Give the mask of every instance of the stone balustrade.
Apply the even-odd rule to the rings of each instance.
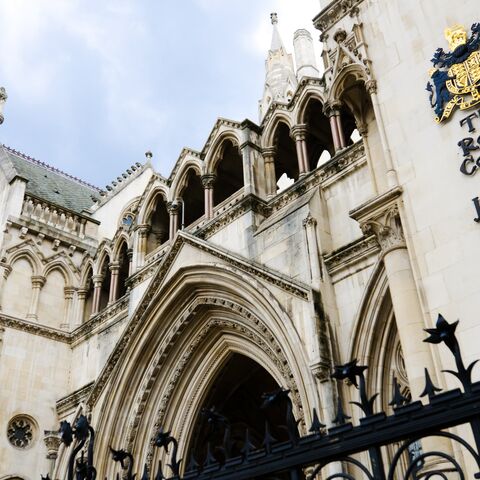
[[[75,235],[81,238],[85,238],[85,231],[86,219],[70,211],[28,195],[26,195],[22,207],[22,216],[32,219],[68,233]]]

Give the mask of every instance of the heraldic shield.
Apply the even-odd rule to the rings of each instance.
[[[471,28],[472,35],[467,39],[467,31],[459,24],[445,30],[445,37],[449,44],[451,51],[446,53],[442,48],[437,49],[431,61],[434,67],[429,70],[430,80],[425,88],[430,92],[429,101],[435,113],[435,121],[439,123],[449,118],[454,109],[458,106],[461,110],[465,110],[480,103],[480,23],[474,23]]]

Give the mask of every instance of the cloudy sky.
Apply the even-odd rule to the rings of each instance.
[[[271,37],[270,12],[278,11],[280,31],[287,49],[292,52],[293,32],[299,28],[308,28],[318,45],[318,32],[313,29],[311,20],[320,10],[317,0],[114,0],[0,0],[0,85],[5,87],[9,96],[5,109],[5,122],[0,128],[0,142],[10,146],[101,187],[135,162],[145,160],[144,151],[152,150],[155,168],[167,177],[183,146],[201,149],[218,115],[240,121],[247,117],[257,122],[257,102],[262,93],[264,77],[264,61]]]

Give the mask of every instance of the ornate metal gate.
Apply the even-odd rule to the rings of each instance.
[[[359,390],[359,402],[351,402],[365,414],[358,424],[353,426],[339,399],[335,426],[327,429],[319,420],[315,409],[309,435],[300,438],[288,391],[280,390],[263,395],[263,409],[285,401],[287,406],[285,424],[290,440],[277,443],[270,433],[270,426],[266,422],[263,445],[253,446],[246,430],[240,456],[231,456],[232,446],[228,419],[213,409],[202,411],[212,428],[223,428],[223,445],[208,445],[206,460],[199,466],[193,457],[182,475],[182,460],[178,458],[178,445],[176,439],[162,429],[156,437],[155,446],[170,451],[170,461],[164,469],[160,464],[150,471],[145,467],[135,475],[143,480],[180,479],[184,480],[301,479],[315,479],[319,473],[325,478],[392,480],[397,478],[412,479],[480,478],[480,382],[472,383],[471,374],[476,361],[465,367],[455,333],[458,321],[450,325],[440,314],[435,328],[426,330],[430,336],[423,341],[436,344],[443,343],[455,357],[456,371],[445,371],[457,378],[463,388],[442,392],[432,383],[429,373],[425,369],[425,388],[421,396],[426,402],[416,401],[410,402],[403,396],[395,378],[392,402],[393,415],[374,411],[375,395],[368,396],[365,379],[365,366],[358,365],[356,359],[335,368],[332,377],[340,381],[347,380]],[[68,422],[62,422],[60,432],[66,447],[72,445],[67,476],[68,480],[96,480],[96,471],[94,465],[94,431],[85,417],[81,415],[73,429]],[[133,456],[129,452],[111,449],[112,460],[119,463],[123,471],[122,476],[128,480],[133,480],[136,466]],[[448,446],[443,450],[423,450],[427,442],[420,442],[427,437],[448,440],[435,443]],[[393,446],[395,452],[388,465],[383,464],[382,447]],[[462,426],[462,433],[469,441],[448,429]],[[359,458],[367,458],[362,452],[367,452],[369,461],[363,463]]]

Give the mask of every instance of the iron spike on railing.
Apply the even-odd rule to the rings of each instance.
[[[155,480],[165,480],[165,478],[163,474],[162,465],[160,459],[158,462],[158,467],[157,472],[155,478]]]
[[[274,391],[262,394],[263,402],[260,409],[265,409],[271,407],[269,406],[278,405],[283,399],[286,403],[287,408],[286,413],[286,425],[290,441],[297,445],[299,439],[298,426],[298,422],[295,418],[293,412],[293,405],[291,400],[289,396],[290,391],[291,390],[287,389],[280,388]]]
[[[439,388],[434,385],[432,381],[429,373],[427,368],[425,368],[425,386],[423,391],[420,395],[421,398],[427,396],[428,396],[429,400],[436,395],[436,393],[441,391],[443,390]]]
[[[402,406],[409,402],[408,398],[407,398],[401,393],[400,386],[395,376],[393,376],[393,398],[388,404],[394,408],[397,408]]]
[[[122,469],[127,468],[125,464],[125,460],[128,459],[128,467],[127,471],[126,480],[133,480],[135,475],[132,475],[133,467],[134,463],[134,459],[132,454],[122,449],[118,450],[113,449],[110,445],[110,449],[112,456],[112,460],[115,462],[119,462]]]
[[[264,447],[267,454],[271,453],[272,449],[272,444],[276,442],[277,440],[271,435],[270,428],[268,420],[266,420],[265,423],[265,431],[264,438],[262,444],[263,448]]]
[[[203,464],[203,468],[205,468],[217,463],[217,461],[215,457],[213,456],[211,448],[211,442],[207,442],[207,452],[204,463]]]
[[[317,435],[321,435],[323,430],[323,429],[327,426],[320,422],[320,421],[317,414],[316,408],[315,407],[313,408],[312,423],[310,427],[309,432],[313,433]]]
[[[190,460],[186,468],[186,472],[189,472],[197,470],[201,467],[200,466],[196,460],[193,453],[190,456]]]
[[[223,440],[223,454],[224,452],[225,461],[229,459],[232,455],[232,449],[231,430],[230,423],[225,424],[225,428]]]
[[[369,416],[373,415],[373,404],[379,393],[374,394],[372,397],[368,398],[364,373],[363,372],[368,368],[357,364],[357,359],[353,359],[353,360],[343,365],[337,366],[334,367],[334,371],[331,375],[331,377],[341,381],[347,379],[359,390],[360,396],[360,402],[349,402],[361,408],[365,415]],[[358,376],[359,382],[356,381]]]
[[[145,462],[141,480],[148,480],[150,479],[147,465]]]
[[[337,403],[337,412],[335,418],[333,419],[333,423],[337,425],[343,425],[347,423],[348,422],[346,421],[351,419],[351,417],[347,415],[344,411],[342,402],[340,396],[338,396]]]
[[[171,442],[173,445],[173,449],[172,453],[171,462],[168,466],[172,471],[173,475],[179,477],[180,465],[183,459],[177,460],[178,446],[178,442],[174,437],[170,435],[171,431],[165,432],[161,427],[155,440],[155,446],[158,448],[165,448],[166,453],[168,453],[168,447]]]
[[[247,427],[245,434],[244,444],[241,450],[241,453],[244,461],[248,462],[251,451],[255,448],[253,444],[252,444],[250,440],[249,430]]]
[[[76,444],[69,458],[67,474],[67,480],[73,480],[75,457],[83,448],[87,440],[89,433],[93,432],[85,415],[80,415],[75,424],[75,428],[73,430],[69,421],[61,421],[59,432],[61,435],[61,440],[67,448],[70,446],[75,438]],[[91,464],[86,465],[87,471],[94,472],[93,465]],[[91,459],[93,462],[93,453]]]
[[[461,382],[465,393],[471,392],[472,386],[472,382],[471,377],[473,368],[478,361],[476,360],[465,367],[462,357],[459,343],[455,335],[455,331],[458,325],[459,320],[451,324],[446,321],[446,319],[439,313],[436,324],[436,328],[424,329],[430,336],[423,341],[426,342],[436,344],[443,342],[447,346],[454,356],[457,369],[457,371],[445,370],[444,371],[453,375]]]

